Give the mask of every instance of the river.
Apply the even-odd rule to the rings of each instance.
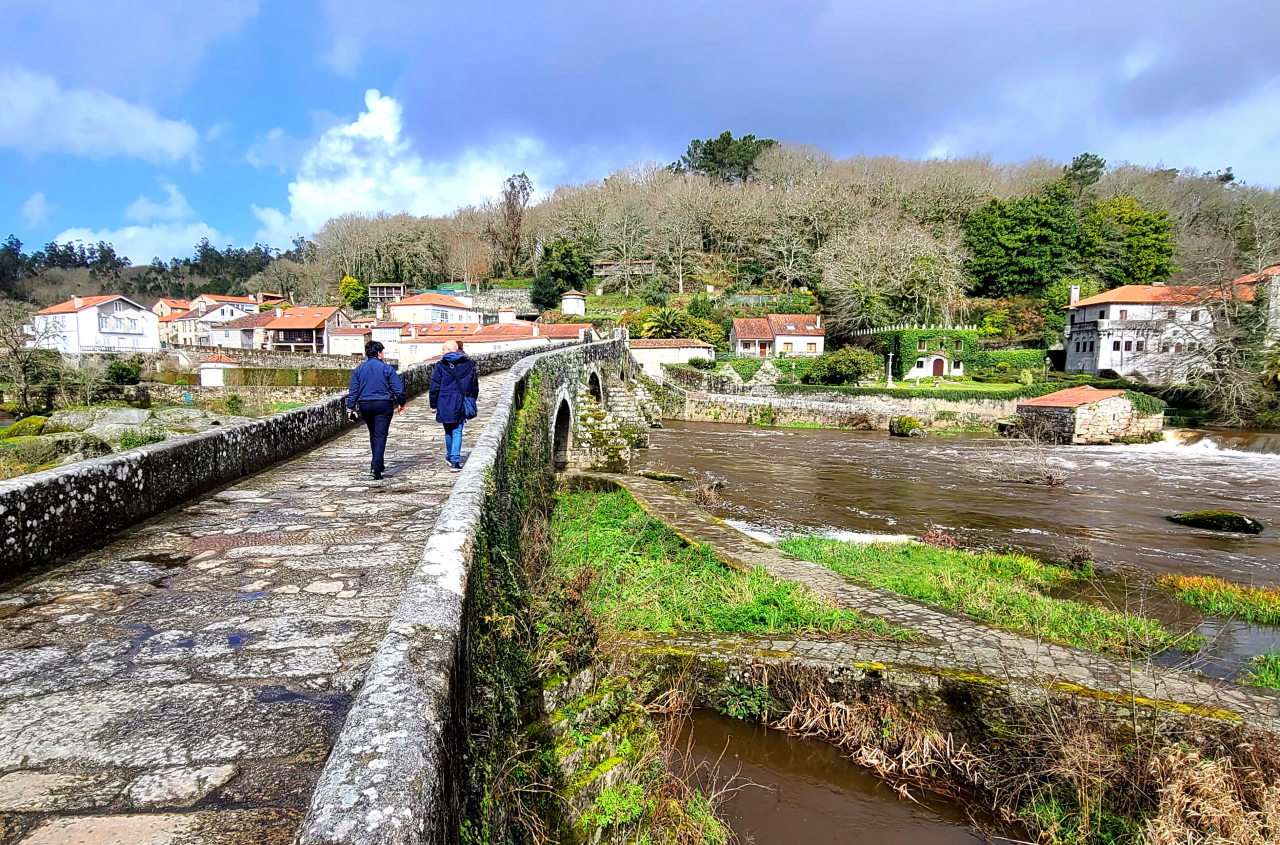
[[[768,534],[861,532],[923,534],[932,524],[947,529],[966,547],[1017,549],[1042,558],[1063,558],[1074,543],[1087,542],[1099,563],[1114,570],[1132,566],[1154,575],[1169,573],[1215,575],[1237,583],[1280,586],[1280,453],[1280,436],[1233,432],[1182,436],[1180,441],[1142,446],[1063,446],[1046,449],[1045,459],[1066,478],[1062,486],[1052,487],[1001,481],[990,473],[991,466],[1031,459],[1024,446],[989,435],[960,435],[952,437],[892,438],[885,433],[762,427],[669,421],[651,435],[651,448],[642,454],[636,467],[690,475],[708,474],[726,482],[720,516],[741,521]],[[1166,521],[1165,516],[1201,508],[1241,511],[1271,526],[1259,536],[1243,536],[1185,528]]]
[[[869,771],[845,759],[836,748],[820,741],[797,739],[762,725],[730,719],[712,710],[696,710],[688,724],[694,734],[690,755],[694,763],[703,765],[699,779],[705,789],[713,782],[733,788],[720,809],[739,841],[765,845],[977,845],[985,841],[971,828],[959,803],[921,794],[915,796],[921,803],[899,799],[892,788]]]

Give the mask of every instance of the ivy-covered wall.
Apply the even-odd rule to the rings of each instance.
[[[1010,370],[1038,369],[1044,366],[1047,351],[1040,349],[1018,349],[986,350],[979,348],[979,335],[975,329],[910,328],[881,331],[871,334],[869,345],[872,350],[884,356],[891,352],[894,356],[893,368],[895,378],[903,378],[918,357],[940,353],[953,361],[961,361],[967,374],[976,369],[994,369],[1002,362],[1009,364]],[[925,346],[923,350],[918,347],[922,340]]]

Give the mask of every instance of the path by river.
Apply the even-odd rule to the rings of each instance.
[[[139,525],[100,548],[0,592],[0,840],[34,845],[77,842],[218,843],[289,844],[346,712],[456,478],[444,461],[442,432],[423,398],[393,422],[385,481],[369,481],[367,434],[362,426],[306,454]],[[480,417],[468,426],[467,448],[479,436],[504,373],[482,379]]]
[[[1015,548],[1042,557],[1061,558],[1075,542],[1086,541],[1102,563],[1137,566],[1149,573],[1208,574],[1243,583],[1280,586],[1280,455],[1226,450],[1210,439],[1190,446],[1064,446],[1051,450],[1050,460],[1068,476],[1064,486],[1054,488],[997,481],[985,470],[987,462],[1026,460],[1016,444],[988,436],[890,438],[886,433],[774,428],[667,421],[642,456],[644,467],[685,474],[708,473],[727,481],[721,515],[749,522],[781,535],[791,531],[842,531],[922,534],[932,525],[944,526],[968,546]],[[1183,528],[1165,521],[1165,515],[1197,509],[1224,509],[1245,512],[1273,527],[1259,537],[1247,537]]]

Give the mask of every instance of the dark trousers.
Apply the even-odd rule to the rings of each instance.
[[[381,401],[360,401],[360,415],[368,428],[372,453],[371,472],[379,473],[384,470],[384,456],[389,428],[397,404],[392,401],[385,400]]]

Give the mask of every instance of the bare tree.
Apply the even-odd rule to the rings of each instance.
[[[611,205],[602,230],[602,245],[606,256],[618,264],[624,295],[630,296],[631,291],[631,278],[635,269],[634,262],[644,257],[647,253],[650,228],[639,202],[632,196],[622,195]]]
[[[62,330],[60,320],[66,320],[68,315],[54,315],[35,320],[27,309],[8,302],[0,302],[0,362],[9,381],[17,387],[18,405],[23,411],[30,407],[32,389],[40,380],[51,360],[57,358],[58,353],[53,350]]]
[[[473,232],[456,229],[448,235],[448,265],[450,278],[463,281],[465,291],[470,292],[473,288],[478,291],[480,281],[488,276],[491,270],[488,250],[480,238]]]
[[[513,275],[520,271],[524,240],[524,221],[526,209],[534,191],[531,181],[525,173],[521,172],[505,180],[499,201],[493,207],[485,231],[486,237],[493,243],[506,273]]]

